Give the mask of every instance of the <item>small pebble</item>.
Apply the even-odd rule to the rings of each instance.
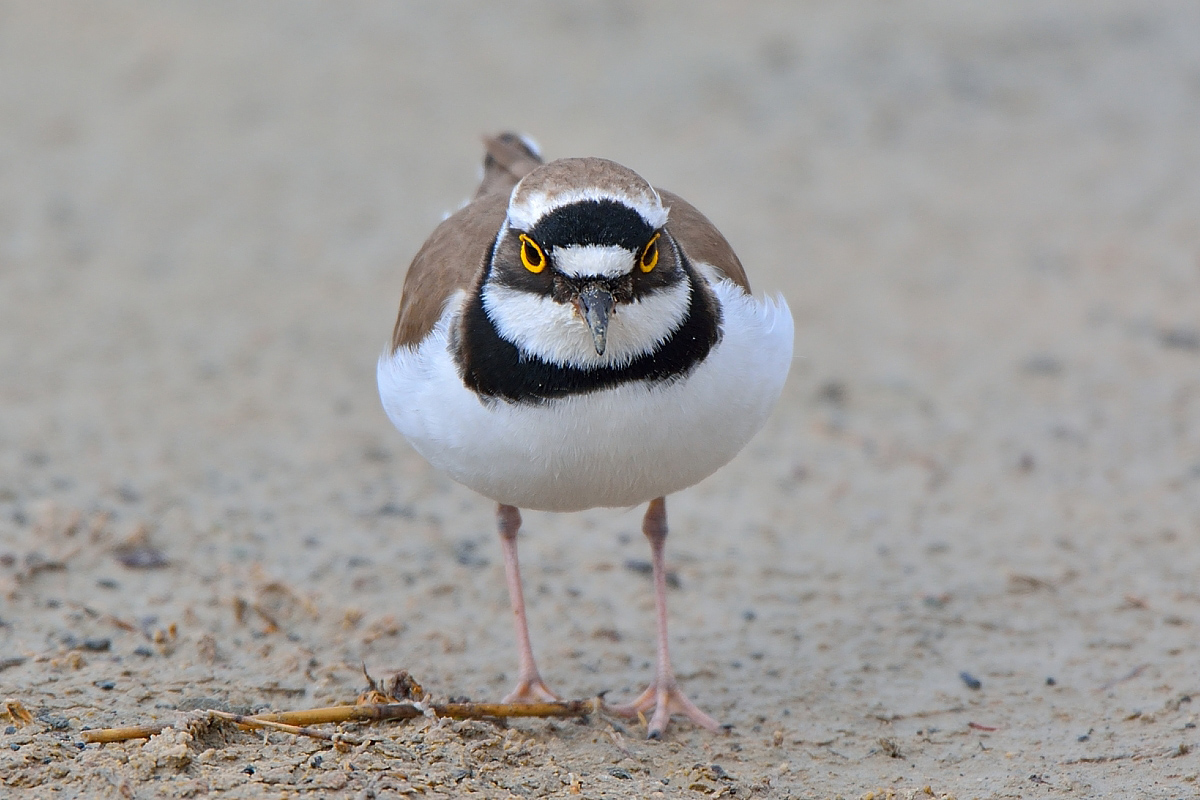
[[[639,559],[627,559],[623,565],[625,569],[639,574],[648,575],[652,575],[652,565],[650,561]]]
[[[1047,686],[1054,686],[1058,683],[1054,677],[1047,677],[1045,682]]]
[[[114,689],[116,685],[114,681],[110,680],[100,680],[93,683],[102,690],[110,690]]]
[[[16,733],[16,727],[12,725],[5,727],[5,734],[10,735]]]
[[[459,565],[471,568],[479,568],[488,566],[490,563],[489,559],[479,554],[479,543],[473,540],[462,540],[455,547],[455,560]]]
[[[415,512],[412,506],[389,502],[381,506],[376,513],[380,516],[393,516],[407,519],[411,519],[415,517]]]
[[[980,689],[982,686],[982,682],[967,671],[961,671],[959,677],[969,689],[976,690]]]
[[[248,765],[241,771],[248,775],[253,775],[256,771],[254,765]]]
[[[653,575],[653,566],[651,562],[643,559],[628,559],[623,563],[624,568],[638,574],[649,575]],[[677,572],[672,570],[668,570],[665,577],[665,582],[668,587],[673,589],[677,589],[681,588],[681,582]]]
[[[163,568],[169,565],[169,559],[157,548],[147,544],[133,544],[119,547],[114,550],[114,554],[118,561],[124,566],[131,569],[156,569]]]
[[[921,599],[925,606],[938,609],[945,607],[950,600],[950,596],[944,593],[937,595],[926,595]]]
[[[321,766],[323,762],[322,756],[318,755],[314,755],[310,762],[312,767],[316,768]]]
[[[143,645],[136,648],[133,652],[134,654],[139,656],[148,658],[154,655],[152,650],[148,647]]]

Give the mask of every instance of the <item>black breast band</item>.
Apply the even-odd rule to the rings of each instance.
[[[720,312],[715,300],[688,262],[681,264],[689,279],[690,289],[688,310],[682,324],[656,349],[638,357],[625,366],[580,368],[554,364],[520,351],[516,345],[501,336],[482,304],[482,282],[477,285],[465,309],[456,343],[456,355],[464,385],[482,396],[520,403],[540,403],[557,398],[609,389],[630,381],[665,383],[685,377],[704,359],[720,339]]]

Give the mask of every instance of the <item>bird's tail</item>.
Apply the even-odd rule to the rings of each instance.
[[[498,135],[484,138],[485,154],[483,165],[483,178],[479,187],[475,194],[475,199],[494,192],[507,193],[526,175],[544,162],[537,144],[529,137],[511,132],[505,132]]]

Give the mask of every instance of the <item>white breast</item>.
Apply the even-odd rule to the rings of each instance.
[[[723,311],[723,338],[687,378],[667,384],[626,383],[615,388],[531,405],[482,400],[463,385],[447,347],[447,332],[460,314],[465,294],[453,298],[434,331],[415,349],[404,348],[380,358],[377,375],[382,402],[388,417],[422,456],[457,481],[498,502],[523,508],[570,512],[600,506],[631,506],[693,486],[733,458],[762,426],[781,392],[792,358],[793,322],[784,299],[758,301],[723,279],[712,284]]]

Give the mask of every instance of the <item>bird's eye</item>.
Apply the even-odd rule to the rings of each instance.
[[[639,267],[643,273],[648,273],[654,269],[658,261],[659,255],[658,240],[661,234],[656,233],[646,245],[639,260]]]
[[[521,234],[519,238],[521,242],[521,260],[526,269],[535,274],[540,273],[544,268],[546,264],[546,259],[544,254],[538,244],[525,234]]]

